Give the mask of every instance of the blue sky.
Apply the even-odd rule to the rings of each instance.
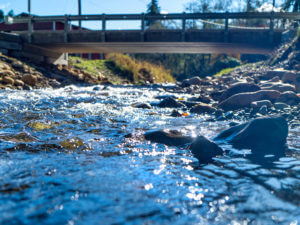
[[[146,11],[146,7],[150,0],[81,0],[83,13],[89,14],[108,13],[138,13]],[[32,4],[32,13],[40,15],[72,14],[77,13],[77,8],[78,0],[31,0]],[[161,6],[161,10],[171,12],[184,12],[184,6],[192,0],[160,0],[159,5]],[[2,9],[6,12],[13,8],[16,14],[27,10],[27,0],[1,0],[0,5],[0,9]]]
[[[100,14],[104,13],[109,14],[132,13],[141,13],[146,11],[147,5],[151,0],[82,0],[82,14]],[[31,0],[32,9],[32,13],[38,15],[53,15],[76,14],[78,13],[78,0]],[[190,0],[160,0],[159,3],[162,12],[167,12],[172,13],[179,12],[183,12],[187,3],[192,1]],[[0,0],[0,9],[4,10],[6,14],[9,10],[13,9],[16,15],[22,12],[27,12],[27,0]],[[107,24],[107,29],[138,29],[139,22],[132,21],[130,22],[114,21]],[[95,29],[100,29],[100,22],[84,22],[83,26]]]

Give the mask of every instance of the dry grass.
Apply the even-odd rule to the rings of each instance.
[[[112,53],[114,54],[108,54],[107,56],[107,60],[111,62],[114,62],[115,72],[121,73],[121,75],[129,77],[128,78],[128,79],[135,83],[140,83],[144,81],[148,81],[151,83],[175,82],[175,80],[170,73],[170,71],[165,69],[163,66],[159,65],[150,64],[150,63],[143,61],[139,61],[130,57],[131,56],[127,55],[116,53]]]

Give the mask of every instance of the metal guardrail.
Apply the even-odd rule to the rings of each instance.
[[[274,32],[274,20],[278,19],[282,19],[300,21],[300,13],[294,12],[295,13],[283,12],[248,12],[244,13],[242,12],[238,12],[232,13],[226,12],[224,13],[183,13],[151,15],[142,13],[143,14],[110,14],[88,15],[80,15],[82,16],[75,15],[53,16],[38,16],[30,15],[29,17],[17,18],[13,18],[13,23],[28,23],[28,39],[30,43],[32,39],[32,35],[34,31],[33,24],[39,22],[63,22],[64,24],[68,24],[73,21],[102,21],[102,28],[103,36],[102,41],[105,41],[106,21],[127,20],[137,20],[141,21],[141,41],[144,41],[145,21],[158,20],[182,20],[182,25],[181,29],[182,33],[182,41],[185,41],[186,24],[186,20],[198,20],[196,19],[207,20],[222,19],[225,21],[224,26],[224,41],[228,43],[229,25],[229,19],[266,19],[270,20],[269,26],[270,38],[271,43],[273,38]],[[68,42],[68,38],[69,26],[64,26],[65,38],[65,42]]]

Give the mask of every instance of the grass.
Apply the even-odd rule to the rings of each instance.
[[[233,67],[235,68],[227,68],[222,70],[213,76],[218,77],[219,77],[223,75],[231,72],[238,67]]]
[[[108,54],[105,60],[88,60],[82,59],[78,57],[70,57],[70,61],[71,65],[78,68],[86,71],[91,74],[97,74],[101,73],[109,79],[109,81],[115,84],[122,83],[128,81],[135,84],[142,84],[146,82],[154,83],[175,82],[175,80],[170,73],[170,71],[165,69],[163,66],[159,65],[152,64],[144,61],[139,61],[130,57],[129,55],[115,53],[113,54]]]
[[[125,76],[131,81],[135,83],[139,83],[144,81],[148,81],[151,83],[175,82],[175,80],[170,73],[170,71],[165,69],[163,66],[159,65],[152,64],[145,61],[140,61],[132,58],[128,55],[116,53],[106,55],[108,60],[106,64],[110,64],[109,68],[121,76]]]

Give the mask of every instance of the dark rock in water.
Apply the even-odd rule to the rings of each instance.
[[[173,110],[170,115],[172,117],[180,117],[183,115],[176,110]]]
[[[211,102],[211,99],[207,96],[200,96],[196,97],[193,97],[188,99],[188,101],[195,102],[202,102],[207,104]]]
[[[184,136],[180,131],[174,130],[156,130],[158,131],[153,131],[145,133],[144,137],[146,138],[144,139],[154,142],[164,144],[170,146],[179,146],[184,145],[190,143],[194,140],[193,138],[188,136]]]
[[[219,103],[219,107],[226,111],[231,110],[239,109],[247,107],[250,108],[252,102],[257,101],[265,100],[269,100],[273,102],[279,98],[280,94],[280,92],[273,90],[259,90],[261,91],[242,93],[236,94],[223,101]]]
[[[211,113],[216,111],[216,109],[209,105],[204,103],[198,103],[197,105],[193,107],[190,111],[191,113],[195,113],[199,114],[204,113]]]
[[[239,93],[250,92],[255,92],[261,89],[260,88],[258,85],[251,83],[237,83],[235,84],[223,92],[223,93],[220,97],[219,101],[222,101],[234,95]]]
[[[251,120],[250,122],[234,126],[220,133],[214,140],[217,141],[227,141],[233,145],[233,147],[240,149],[242,148],[251,149],[253,154],[265,155],[266,154],[283,154],[285,149],[286,139],[288,135],[288,125],[284,117],[280,116],[278,117],[263,117]]]
[[[202,136],[198,136],[195,140],[190,146],[190,148],[194,156],[198,159],[200,163],[207,163],[212,162],[212,158],[223,154],[223,150],[215,143]]]
[[[196,105],[200,103],[199,102],[187,101],[181,101],[181,103],[183,103],[187,108],[191,108]]]
[[[164,108],[176,108],[185,107],[185,105],[184,104],[177,101],[174,98],[168,97],[166,98],[160,102],[158,106]]]
[[[133,106],[131,107],[146,109],[151,109],[151,105],[148,103],[135,103],[131,105]]]

